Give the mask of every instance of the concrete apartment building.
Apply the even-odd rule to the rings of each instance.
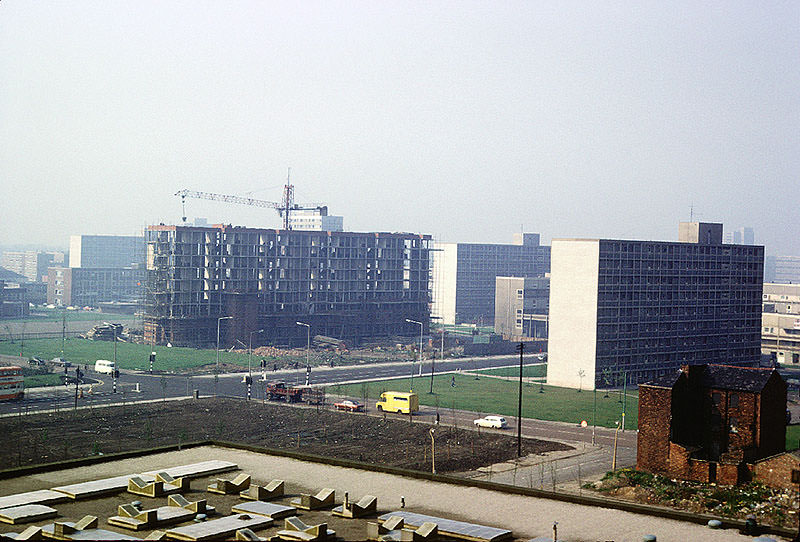
[[[552,385],[577,388],[582,385],[601,387],[621,385],[624,377],[632,385],[676,371],[684,364],[723,363],[730,365],[753,365],[760,360],[760,328],[763,273],[763,246],[722,245],[722,224],[680,223],[679,242],[668,242],[592,239],[555,239],[552,243],[552,260],[547,382]]]
[[[524,278],[518,277],[497,277],[495,291],[495,310],[494,323],[495,333],[501,335],[506,339],[514,341],[526,339],[547,339],[547,323],[549,299],[549,276]]]
[[[800,284],[783,284],[765,283],[763,288],[762,337],[762,355],[767,356],[775,362],[783,364],[800,365]]]
[[[237,339],[247,344],[252,331],[254,344],[305,346],[308,332],[342,339],[350,346],[367,338],[397,335],[418,336],[419,326],[405,322],[406,318],[425,323],[425,333],[429,319],[429,264],[430,236],[405,233],[368,233],[259,229],[221,225],[203,227],[158,225],[146,229],[147,273],[145,300],[145,340],[183,345],[215,344],[218,326],[222,344],[231,344]],[[311,325],[310,331],[296,322]]]
[[[674,478],[731,485],[751,480],[756,473],[762,474],[757,462],[785,451],[787,385],[777,370],[719,365],[692,365],[640,386],[639,393],[637,469],[662,474]],[[788,478],[783,487],[791,487]]]
[[[29,314],[29,303],[27,297],[27,292],[26,288],[15,285],[14,286],[8,285],[2,280],[0,280],[0,318],[16,318],[27,317]]]
[[[542,276],[550,270],[550,247],[540,245],[540,236],[536,233],[516,233],[513,244],[435,243],[432,255],[433,302],[431,312],[433,318],[443,324],[469,323],[492,325],[495,313],[495,282],[497,276],[532,277]]]
[[[120,268],[83,268],[55,267],[48,270],[47,297],[48,303],[59,306],[92,307],[97,308],[102,302],[136,302],[140,300],[145,274],[144,269]]]
[[[144,262],[144,236],[93,235],[71,235],[70,240],[70,247],[69,268],[125,268],[142,267]]]
[[[289,225],[291,230],[316,231],[335,231],[340,232],[344,230],[343,225],[343,216],[328,215],[327,206],[315,209],[303,209],[293,210],[289,217]]]
[[[63,265],[65,257],[64,253],[60,252],[26,251],[8,251],[3,253],[2,260],[2,267],[19,274],[23,276],[30,282],[42,282],[46,280],[48,267],[59,264]]]
[[[751,245],[755,244],[754,237],[754,230],[750,227],[742,227],[731,231],[725,232],[723,236],[723,244],[738,244]]]
[[[800,256],[784,256],[767,256],[765,260],[765,282],[785,284],[800,284]]]

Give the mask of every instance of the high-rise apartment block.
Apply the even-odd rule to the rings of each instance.
[[[144,238],[140,236],[94,235],[71,235],[70,240],[69,268],[123,268],[142,267],[144,262]]]
[[[2,260],[2,267],[19,274],[25,276],[28,281],[33,282],[42,282],[47,279],[48,267],[56,264],[63,264],[64,260],[64,253],[60,252],[26,251],[8,251],[3,253]]]
[[[406,322],[406,318],[427,323],[429,319],[429,236],[406,233],[366,233],[260,229],[219,225],[204,227],[158,225],[149,227],[145,232],[147,279],[145,298],[145,340],[187,345],[214,344],[219,330],[222,344],[231,344],[238,340],[247,345],[252,332],[253,344],[306,345],[307,334],[331,336],[355,345],[367,338],[419,334],[418,326]]]
[[[728,244],[741,244],[750,245],[754,244],[754,233],[753,228],[747,227],[743,227],[725,233],[723,237],[723,243]]]
[[[327,206],[313,209],[303,209],[293,210],[289,216],[289,225],[291,230],[318,231],[335,231],[339,232],[343,231],[343,216],[328,215]]]
[[[492,324],[494,319],[495,283],[497,276],[534,277],[541,276],[550,271],[550,246],[540,246],[540,235],[534,233],[514,234],[514,244],[439,243],[435,243],[432,255],[433,267],[432,273],[433,287],[432,317],[445,324],[465,323]]]
[[[765,283],[763,290],[762,339],[762,355],[768,356],[773,362],[795,365],[800,364],[800,284],[785,284]]]
[[[668,242],[592,239],[557,239],[552,241],[552,267],[551,271],[548,384],[567,387],[591,386],[605,387],[646,381],[677,370],[684,364],[723,363],[730,365],[754,365],[760,360],[760,327],[763,278],[763,246],[721,244],[722,224],[681,223],[678,236],[686,242]]]
[[[765,260],[765,282],[784,284],[800,284],[800,256],[767,256]]]

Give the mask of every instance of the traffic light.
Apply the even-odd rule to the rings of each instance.
[[[113,373],[113,377],[116,379],[117,378],[119,378],[120,371],[117,369],[115,369]]]

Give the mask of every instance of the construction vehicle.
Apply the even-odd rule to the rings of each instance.
[[[270,208],[275,209],[283,219],[283,225],[286,230],[290,230],[290,212],[298,210],[318,210],[322,215],[327,215],[327,206],[301,206],[294,203],[294,187],[290,182],[291,167],[288,172],[287,181],[283,191],[283,197],[281,202],[274,202],[238,196],[212,193],[185,189],[175,193],[175,196],[180,196],[182,205],[183,212],[182,221],[185,223],[187,219],[185,208],[185,201],[187,197],[238,204]]]
[[[325,399],[325,393],[323,389],[310,386],[294,386],[288,385],[284,382],[281,381],[277,382],[271,382],[266,385],[266,395],[270,401],[284,401],[288,403],[294,403],[303,402],[309,404],[323,404]]]

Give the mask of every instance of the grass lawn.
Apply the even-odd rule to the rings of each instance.
[[[414,378],[414,389],[418,393],[421,404],[447,409],[452,408],[513,417],[517,414],[518,394],[518,383],[494,378],[480,378],[476,380],[473,375],[454,374],[456,387],[451,386],[452,375],[439,375],[435,380],[434,393],[428,394],[430,383],[429,377]],[[545,391],[540,394],[540,384],[523,384],[523,417],[579,424],[583,419],[592,425],[593,402],[595,396],[593,392],[547,386],[541,388]],[[381,392],[389,390],[402,391],[410,389],[412,385],[409,378],[360,384],[327,386],[328,392],[364,399],[366,394],[372,409]],[[621,393],[617,391],[610,391],[607,398],[605,391],[597,391],[596,396],[598,426],[615,427],[614,421],[620,419],[623,405],[619,402]],[[638,398],[629,393],[626,404],[626,429],[637,428],[638,410]]]
[[[786,450],[795,450],[800,448],[800,424],[798,425],[791,425],[787,426],[786,435]]]
[[[63,385],[61,374],[39,374],[41,375],[24,376],[24,385],[26,389],[31,388],[38,387],[59,386]]]
[[[65,313],[67,322],[73,321],[122,322],[129,322],[134,320],[134,315],[128,314],[117,314],[103,313],[92,311],[61,311],[61,310],[37,308],[32,315],[26,318],[20,318],[4,319],[3,322],[32,322],[55,321],[61,321]]]
[[[179,347],[156,346],[154,350],[157,354],[154,369],[159,370],[171,370],[215,363],[216,359],[216,351]],[[94,341],[77,338],[69,338],[65,341],[64,358],[74,363],[93,365],[97,359],[114,359],[114,341]],[[149,354],[154,349],[149,345],[117,342],[117,362],[121,369],[140,369],[145,370],[149,368]],[[61,356],[61,338],[24,340],[25,356],[36,356],[46,360]],[[248,362],[247,354],[230,353],[220,350],[220,363],[238,364],[246,369]],[[0,343],[0,354],[19,355],[19,343],[4,341]],[[260,359],[253,355],[253,365],[258,365]]]
[[[519,377],[519,366],[511,367],[477,370],[472,372],[478,372],[484,374],[507,377]],[[537,365],[523,365],[523,377],[529,378],[546,376],[547,372],[547,366],[545,362]]]

